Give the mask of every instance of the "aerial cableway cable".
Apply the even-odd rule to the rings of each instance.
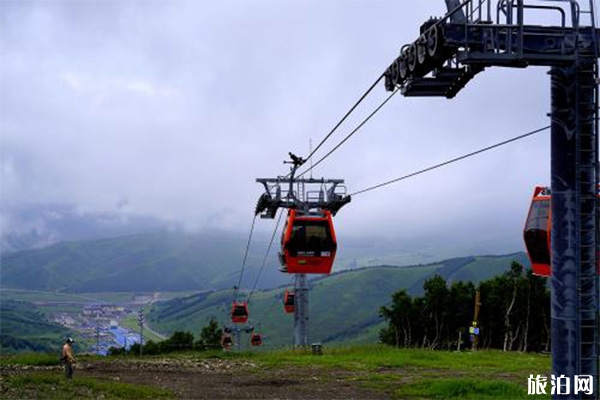
[[[248,296],[247,302],[249,303],[252,296],[258,285],[258,283],[264,268],[275,237],[282,218],[283,212],[284,211],[280,210],[278,219],[267,249],[263,258],[261,266],[257,275],[252,289]]]
[[[265,320],[267,315],[270,315],[271,313],[274,309],[276,305],[280,304],[281,299],[276,294],[272,297],[272,301],[270,305],[266,311],[261,315],[259,320]],[[290,279],[286,285],[284,286],[286,287],[290,286],[293,287],[295,279],[295,276],[292,275]],[[278,289],[273,289],[276,290]]]
[[[355,192],[350,195],[353,196],[377,189],[427,172],[437,169],[442,167],[468,158],[479,154],[525,138],[548,129],[551,127],[549,125],[544,127],[540,128],[518,136],[512,138],[478,150],[446,161],[408,174],[383,183],[372,186]]]
[[[341,125],[352,113],[371,92],[379,83],[384,77],[384,74],[381,74],[376,80],[369,88],[341,119],[321,141],[310,153],[304,160],[304,162],[308,161],[318,150],[331,136]]]
[[[257,216],[258,215],[254,215],[253,218],[251,227],[246,247],[242,265],[239,278],[238,283],[234,288],[233,302],[235,303],[242,281],[244,271],[247,260],[248,255],[251,241],[256,220]]]
[[[298,177],[301,177],[313,169],[317,166],[327,158],[347,141],[351,137],[357,132],[378,112],[384,107],[387,102],[400,90],[397,88],[376,108],[354,129],[339,143],[326,154],[322,157],[316,162],[307,169],[299,173]],[[315,152],[313,151],[311,155]]]
[[[330,131],[319,143],[310,153],[307,157],[303,159],[303,163],[304,163],[311,159],[314,155],[319,149],[347,119],[362,102],[373,90],[385,76],[384,74],[381,74],[375,81],[359,99]],[[310,169],[302,173],[302,175],[311,170],[316,165],[312,165]],[[291,175],[291,172],[284,177],[287,178]]]

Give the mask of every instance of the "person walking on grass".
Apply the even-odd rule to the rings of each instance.
[[[74,364],[76,364],[76,360],[73,353],[72,345],[75,341],[71,338],[68,338],[62,348],[62,356],[61,358],[64,364],[65,373],[66,379],[72,379],[74,370]]]

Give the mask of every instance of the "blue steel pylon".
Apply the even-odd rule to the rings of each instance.
[[[535,65],[551,67],[551,107],[552,263],[552,371],[555,376],[564,375],[570,379],[567,398],[585,398],[593,396],[575,392],[575,375],[594,376],[595,396],[600,396],[599,375],[600,320],[599,309],[600,286],[597,270],[600,247],[599,241],[600,213],[597,197],[598,169],[598,45],[600,32],[595,26],[594,1],[588,0],[588,8],[582,9],[578,1],[570,0],[530,4],[522,0],[500,0],[492,7],[493,0],[445,0],[449,12],[444,17],[427,21],[421,25],[418,40],[402,46],[400,54],[385,72],[385,86],[388,91],[399,89],[404,96],[442,96],[451,99],[476,75],[488,67],[497,66],[520,68]],[[557,26],[525,25],[525,13],[533,10],[537,13],[546,12],[561,19]],[[562,398],[561,393],[555,393],[555,398]]]

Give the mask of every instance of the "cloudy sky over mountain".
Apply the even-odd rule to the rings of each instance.
[[[255,203],[262,190],[254,178],[285,175],[287,151],[306,156],[311,138],[317,144],[397,55],[401,45],[416,40],[420,25],[431,16],[443,16],[446,8],[442,0],[407,1],[63,1],[1,1],[0,6],[0,84],[2,234],[24,231],[46,224],[44,214],[25,221],[22,210],[60,204],[81,215],[101,213],[127,218],[154,218],[198,230],[217,228],[247,233]],[[521,233],[534,184],[549,184],[549,135],[547,131],[464,162],[356,197],[336,218],[339,234],[348,237],[386,236],[391,241],[418,240],[467,248],[474,243],[483,243],[491,251],[522,250]],[[345,178],[350,192],[356,191],[549,124],[550,86],[546,68],[510,69],[495,68],[482,72],[454,99],[395,97],[359,132],[315,170],[315,176]],[[388,95],[381,83],[351,118],[325,145],[321,154],[336,144]],[[275,222],[262,220],[256,225],[264,233],[272,229]]]

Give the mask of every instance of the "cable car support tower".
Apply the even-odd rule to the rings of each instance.
[[[291,161],[283,161],[287,164],[291,164],[291,171],[287,176],[274,178],[259,178],[255,180],[264,186],[265,191],[259,199],[256,207],[255,214],[260,214],[262,218],[273,219],[279,208],[296,210],[304,215],[310,215],[326,209],[334,216],[343,206],[351,201],[342,179],[308,178],[296,177],[297,171],[306,161],[290,152]],[[308,283],[306,273],[296,273],[294,281],[294,346],[304,348],[308,346],[309,322],[309,308]],[[286,272],[283,255],[279,253],[280,260],[284,266],[281,272]]]
[[[385,71],[385,86],[388,91],[399,89],[404,96],[440,96],[452,99],[475,75],[492,66],[519,68],[531,66],[549,66],[551,79],[551,126],[552,254],[551,300],[552,372],[556,377],[563,375],[570,378],[569,398],[574,398],[574,375],[590,375],[594,377],[595,395],[599,395],[598,378],[599,330],[599,285],[596,268],[599,251],[599,213],[595,187],[598,181],[598,53],[599,31],[596,27],[594,1],[559,0],[551,1],[495,0],[445,0],[448,13],[442,18],[432,18],[421,25],[418,39],[401,47],[401,53]],[[531,25],[526,22],[541,17],[560,22],[554,26]],[[553,396],[561,399],[566,390]]]

